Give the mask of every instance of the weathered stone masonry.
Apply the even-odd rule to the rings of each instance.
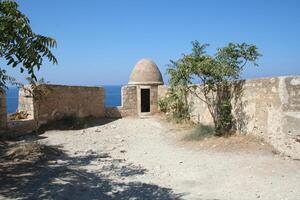
[[[28,117],[32,119],[34,118],[34,108],[32,95],[29,91],[30,87],[28,86],[27,85],[26,89],[19,89],[18,106],[18,112],[24,111],[28,113],[29,115]]]
[[[85,87],[73,86],[51,85],[44,85],[49,92],[43,99],[33,102],[34,110],[34,117],[39,125],[47,123],[51,121],[59,120],[65,117],[76,117],[80,118],[89,117],[104,117],[105,113],[105,102],[104,89],[101,87]]]
[[[300,77],[276,77],[272,78],[265,78],[242,81],[238,82],[239,91],[241,92],[238,99],[232,99],[233,113],[237,121],[238,132],[245,134],[254,134],[262,137],[271,144],[279,151],[294,158],[300,159],[300,81]],[[189,94],[189,102],[192,102],[191,120],[197,123],[208,124],[213,124],[211,116],[205,103],[204,103],[192,94]],[[167,92],[167,86],[159,86],[158,90],[159,98],[163,98]]]
[[[31,114],[36,127],[49,122],[61,119],[65,117],[112,117],[141,116],[154,114],[158,112],[158,100],[166,96],[168,87],[164,85],[160,71],[154,62],[146,59],[142,59],[137,63],[132,72],[129,82],[127,86],[122,87],[122,105],[117,107],[105,108],[105,92],[103,88],[99,87],[86,87],[54,85],[42,85],[51,91],[41,101],[33,100],[31,95],[20,89],[19,98],[19,111],[25,110]],[[240,81],[235,85],[239,92],[238,98],[233,98],[232,102],[233,110],[233,114],[237,121],[237,131],[242,134],[252,134],[257,135],[263,138],[275,147],[279,152],[300,160],[300,77],[275,77],[273,78],[268,78]],[[189,94],[188,101],[192,103],[191,116],[191,120],[197,123],[208,124],[212,124],[212,119],[205,103],[198,99],[193,94]],[[0,94],[0,132],[4,130],[7,126],[6,101],[3,94]]]
[[[5,94],[0,92],[0,129],[5,129],[7,125],[7,118],[6,103],[6,99]]]
[[[137,63],[132,71],[129,81],[127,86],[122,87],[122,105],[118,107],[106,108],[106,116],[114,118],[118,117],[133,116],[141,116],[150,115],[154,114],[158,112],[158,86],[163,85],[163,81],[162,76],[156,64],[152,60],[146,59],[141,59]]]

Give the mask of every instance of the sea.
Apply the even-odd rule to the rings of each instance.
[[[105,103],[106,107],[110,107],[119,106],[121,105],[121,85],[107,85],[102,87],[106,88],[105,89]],[[7,113],[12,113],[16,112],[18,105],[18,93],[19,89],[14,87],[9,87],[6,92],[7,104]]]

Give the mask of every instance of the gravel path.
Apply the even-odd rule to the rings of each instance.
[[[77,130],[52,130],[31,139],[46,144],[45,151],[49,153],[45,162],[38,161],[34,164],[25,157],[7,162],[1,158],[0,167],[0,199],[67,199],[71,200],[92,199],[106,200],[113,199],[132,199],[167,200],[176,199],[223,200],[259,199],[282,200],[286,199],[293,200],[300,200],[300,162],[279,156],[272,153],[272,149],[261,141],[256,139],[248,141],[248,136],[237,136],[226,139],[222,138],[214,138],[199,142],[186,142],[181,139],[189,132],[187,128],[180,127],[166,122],[158,117],[144,119],[128,118],[121,119],[110,122],[102,122],[85,129]]]
[[[137,119],[131,118],[124,118],[107,124],[76,131],[49,131],[41,136],[45,137],[42,142],[52,145],[60,145],[70,157],[77,158],[87,155],[91,156],[86,163],[72,166],[76,168],[105,177],[113,182],[126,184],[141,183],[158,187],[144,196],[134,194],[126,196],[122,195],[123,187],[117,187],[108,192],[106,197],[130,199],[131,196],[135,199],[224,199],[270,199],[275,200],[292,199],[296,200],[300,199],[300,162],[276,156],[269,152],[233,152],[226,152],[210,150],[199,150],[178,144],[182,131],[178,130],[156,118]],[[159,195],[154,194],[159,191]]]

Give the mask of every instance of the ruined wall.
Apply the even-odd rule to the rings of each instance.
[[[240,102],[234,105],[235,112],[233,113],[237,116],[239,128],[241,133],[250,133],[258,135],[264,138],[272,144],[279,151],[294,158],[300,159],[300,77],[279,77],[277,78],[269,78],[252,80],[246,81],[243,87],[243,93]]]
[[[29,114],[28,118],[32,118],[34,117],[34,113],[33,100],[32,95],[27,89],[21,88],[19,89],[18,106],[18,112],[24,111],[28,113]],[[27,88],[29,89],[28,86]]]
[[[294,158],[300,159],[300,77],[276,77],[272,78],[266,78],[243,81],[236,83],[237,95],[232,101],[233,109],[233,114],[237,121],[237,128],[239,133],[246,134],[254,134],[264,138],[267,141],[283,154],[288,155]],[[189,102],[192,103],[191,117],[192,121],[205,124],[212,124],[212,119],[207,108],[206,104],[197,98],[193,94],[189,94]],[[160,86],[158,90],[159,92],[159,98],[165,96],[167,88],[164,86]]]
[[[129,116],[137,116],[141,111],[141,95],[140,93],[142,88],[145,88],[150,89],[150,115],[158,112],[158,86],[156,85],[148,85],[150,86],[144,85],[128,85],[122,87],[122,106],[116,107],[112,107],[106,108],[106,117],[113,118],[119,118]]]
[[[122,100],[121,98],[122,105],[117,107],[110,107],[106,108],[106,111],[105,116],[109,118],[119,118],[129,116],[133,116],[137,115],[137,88],[136,86],[126,85],[128,86],[123,86],[121,90],[121,94]]]
[[[39,125],[44,124],[48,122],[61,119],[65,117],[76,117],[80,118],[87,117],[105,117],[105,98],[104,89],[101,87],[89,87],[73,86],[51,85],[42,85],[46,90],[47,95],[38,101],[34,100],[34,117]]]
[[[158,88],[158,100],[163,98],[167,95],[168,87],[167,85],[159,85]]]
[[[154,114],[158,112],[158,86],[154,85],[156,86],[151,86],[150,93],[150,111],[153,115]]]
[[[0,92],[0,130],[3,129],[5,129],[7,125],[7,118],[6,103],[6,99],[5,94]]]
[[[128,85],[126,86],[124,86],[123,85],[121,94],[122,98],[122,105],[121,109],[123,114],[122,115],[122,116],[135,115],[137,114],[137,90],[136,86],[132,86]]]

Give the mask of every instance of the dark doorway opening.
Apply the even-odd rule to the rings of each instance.
[[[150,112],[150,89],[141,89],[141,112]]]

